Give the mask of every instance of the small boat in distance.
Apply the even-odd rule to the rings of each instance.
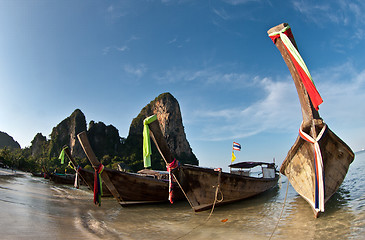
[[[214,207],[235,202],[255,196],[264,192],[276,186],[279,178],[279,175],[275,168],[275,163],[255,162],[242,162],[229,165],[230,168],[240,169],[231,171],[231,173],[223,172],[221,168],[216,169],[199,167],[190,165],[181,165],[173,171],[188,201],[195,212],[211,209]],[[249,170],[257,166],[262,166],[260,176],[250,176]]]
[[[303,60],[300,56],[294,37],[288,24],[283,23],[268,30],[268,34],[280,52],[289,69],[294,81],[298,94],[302,111],[303,121],[299,129],[299,134],[295,142],[281,166],[280,172],[287,176],[294,189],[310,204],[314,212],[315,217],[319,216],[320,212],[324,212],[324,208],[325,204],[338,189],[346,175],[350,165],[354,159],[354,154],[350,147],[331,131],[327,125],[320,116],[318,111],[318,107],[323,101],[318,92],[307,69]]]
[[[50,173],[50,180],[56,183],[61,184],[74,184],[75,180],[75,174],[68,174],[54,173]]]

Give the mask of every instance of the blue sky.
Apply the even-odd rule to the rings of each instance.
[[[187,137],[202,166],[223,167],[229,164],[233,140],[242,144],[242,152],[236,152],[237,161],[270,161],[275,157],[277,163],[281,163],[297,137],[302,117],[296,90],[288,70],[279,52],[267,35],[267,30],[283,22],[290,24],[301,54],[307,65],[324,102],[320,107],[320,114],[332,130],[346,142],[355,151],[365,147],[365,57],[365,19],[362,15],[365,10],[365,3],[361,1],[311,1],[297,0],[291,1],[247,0],[196,1],[188,0],[155,0],[91,1],[0,0],[0,131],[7,132],[23,147],[30,146],[30,142],[38,132],[48,137],[54,127],[77,108],[81,109],[86,116],[88,122],[92,120],[114,125],[122,137],[126,137],[132,120],[146,104],[163,92],[170,92],[179,101]]]

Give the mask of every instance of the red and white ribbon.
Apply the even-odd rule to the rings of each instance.
[[[313,138],[309,135],[303,131],[303,121],[302,123],[299,130],[299,132],[300,136],[306,141],[311,143],[314,144],[314,150],[316,177],[315,182],[318,187],[315,192],[315,209],[318,213],[320,211],[324,212],[324,193],[325,187],[324,182],[324,178],[323,161],[319,143],[318,143],[322,137],[327,127],[326,123],[324,125],[316,139]],[[316,202],[317,200],[318,198],[318,202]]]
[[[281,39],[296,69],[309,96],[314,107],[318,112],[319,106],[323,101],[314,84],[313,80],[307,67],[305,63],[300,54],[289,38],[290,37],[294,38],[290,28],[288,25],[281,30],[282,31],[270,33],[269,36],[275,44],[276,39],[279,38]]]

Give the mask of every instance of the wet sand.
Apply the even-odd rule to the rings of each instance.
[[[209,211],[194,213],[187,202],[183,201],[172,204],[147,205],[136,207],[123,208],[112,198],[102,198],[102,207],[96,207],[93,203],[93,193],[86,188],[76,189],[71,186],[55,184],[46,179],[34,177],[26,173],[13,173],[8,169],[0,171],[0,239],[147,239],[151,240],[172,239],[199,239],[231,240],[240,239],[269,239],[277,223],[278,227],[271,239],[330,239],[362,239],[365,234],[365,176],[362,171],[365,167],[365,154],[356,157],[344,182],[338,191],[326,205],[326,212],[318,219],[314,219],[311,207],[290,186],[288,191],[282,218],[279,220],[286,193],[287,181],[286,176],[281,178],[277,187],[267,193],[233,204],[217,208],[207,222]]]

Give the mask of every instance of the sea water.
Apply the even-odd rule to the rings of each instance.
[[[225,239],[312,239],[365,239],[365,153],[357,154],[342,185],[325,206],[325,213],[315,220],[311,207],[294,190],[289,184],[287,192],[287,178],[282,175],[277,187],[261,195],[232,204],[215,208],[210,216],[210,211],[194,213],[186,201],[182,201],[171,204],[148,205],[123,208],[112,198],[103,198],[101,207],[93,205],[93,193],[85,188],[78,189],[65,185],[56,185],[48,180],[34,177],[28,174],[7,175],[0,168],[0,239],[153,239]]]

